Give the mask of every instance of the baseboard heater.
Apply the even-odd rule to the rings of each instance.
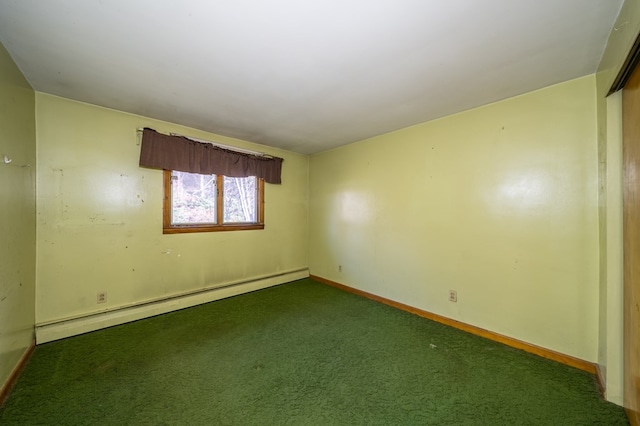
[[[303,268],[266,276],[256,277],[250,279],[230,282],[195,291],[108,310],[81,316],[43,323],[36,324],[36,343],[40,344],[73,336],[162,314],[249,292],[266,288],[309,277],[309,268]]]

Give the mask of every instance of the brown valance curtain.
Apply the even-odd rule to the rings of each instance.
[[[265,157],[244,153],[223,148],[207,143],[196,142],[185,137],[161,134],[150,128],[144,128],[143,133],[139,165],[145,167],[163,169],[202,174],[213,174],[231,177],[240,177],[255,176],[264,179],[267,183],[281,184],[281,171],[283,159],[278,157]]]

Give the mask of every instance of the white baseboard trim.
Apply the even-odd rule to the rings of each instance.
[[[258,290],[309,277],[308,267],[300,270],[289,271],[268,276],[260,277],[249,280],[232,282],[197,291],[175,296],[79,317],[41,324],[36,324],[36,345],[73,336],[158,315]]]

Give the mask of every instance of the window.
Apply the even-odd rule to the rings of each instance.
[[[164,196],[163,233],[167,234],[176,233],[264,229],[263,207],[264,203],[264,180],[254,177],[242,177],[238,178],[219,175],[210,175],[164,170]]]

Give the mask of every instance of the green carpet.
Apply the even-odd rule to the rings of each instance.
[[[4,406],[0,410],[0,425],[445,425],[628,425],[623,409],[600,399],[593,375],[358,297],[307,279],[39,346]]]

